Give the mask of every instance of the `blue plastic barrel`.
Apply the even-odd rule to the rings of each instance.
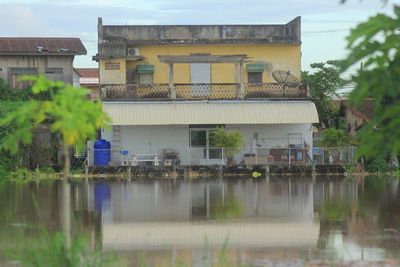
[[[97,166],[108,166],[108,163],[111,159],[111,144],[110,142],[105,140],[106,139],[100,139],[94,143],[94,165]]]

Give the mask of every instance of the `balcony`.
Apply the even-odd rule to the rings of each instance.
[[[202,100],[248,100],[297,99],[309,99],[309,90],[307,84],[293,84],[271,83],[250,84],[248,83],[215,83],[205,84],[201,83],[197,84],[166,84],[160,84],[144,85],[140,86],[125,84],[105,84],[101,85],[101,99],[104,101],[179,101]]]

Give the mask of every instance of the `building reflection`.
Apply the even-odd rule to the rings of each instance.
[[[104,249],[120,251],[133,263],[137,262],[139,253],[145,251],[147,256],[157,267],[169,262],[171,255],[175,258],[190,263],[194,266],[206,266],[216,260],[222,248],[227,245],[226,256],[230,261],[241,263],[274,257],[290,256],[303,257],[317,246],[320,228],[319,223],[314,218],[313,181],[288,180],[272,181],[268,183],[264,180],[260,181],[244,180],[199,182],[165,181],[125,183],[94,184],[94,201],[96,210],[101,206],[101,244]]]

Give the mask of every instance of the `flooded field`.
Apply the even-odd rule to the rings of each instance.
[[[213,180],[162,180],[122,182],[88,181],[73,181],[70,186],[73,233],[77,236],[85,236],[92,248],[115,252],[131,266],[139,266],[144,263],[148,266],[173,266],[177,263],[184,264],[175,266],[213,266],[222,261],[233,266],[240,264],[247,266],[301,266],[305,262],[318,264],[322,261],[359,262],[391,262],[400,260],[400,180],[388,177],[370,177],[363,180],[318,178],[316,179],[285,178],[257,179],[252,178]],[[16,249],[22,249],[39,239],[44,228],[49,233],[61,231],[62,213],[62,182],[19,183],[1,182],[0,187],[0,263],[11,264],[5,254]]]

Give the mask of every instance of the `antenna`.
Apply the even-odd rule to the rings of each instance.
[[[288,84],[299,83],[299,79],[289,71],[281,70],[276,70],[272,72],[272,74],[273,78],[279,83],[286,83]]]

